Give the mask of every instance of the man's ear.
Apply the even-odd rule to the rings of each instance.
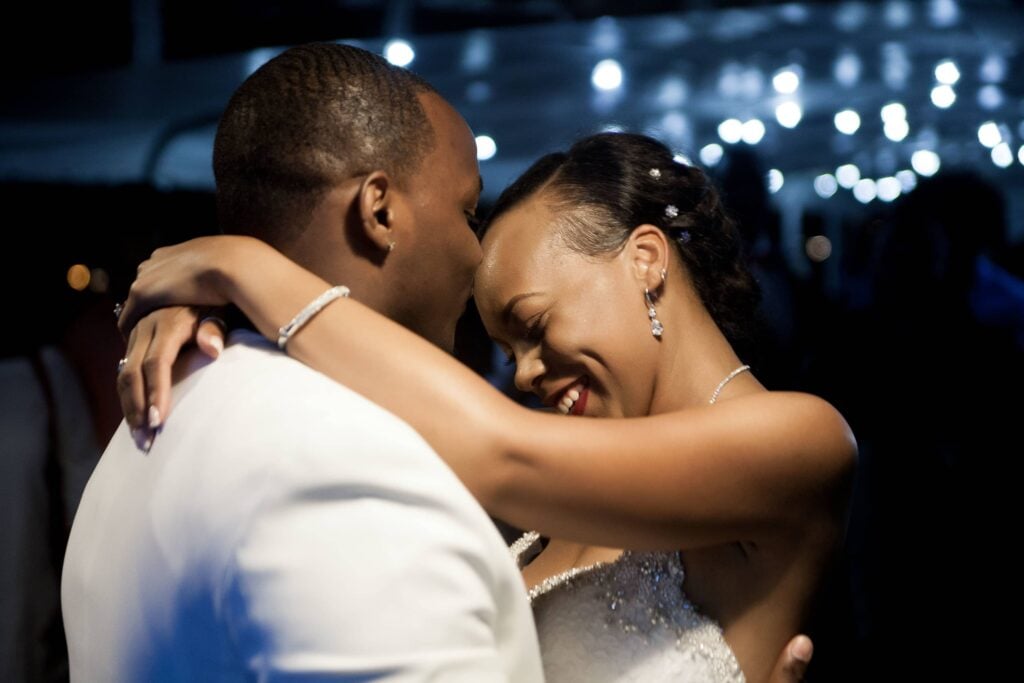
[[[394,190],[394,183],[384,171],[374,171],[367,176],[360,185],[356,200],[361,227],[368,241],[384,252],[390,252],[395,243],[392,227]]]
[[[664,282],[664,275],[669,265],[669,254],[670,246],[664,233],[654,225],[644,224],[635,228],[628,239],[626,253],[632,273],[642,288],[657,292]]]

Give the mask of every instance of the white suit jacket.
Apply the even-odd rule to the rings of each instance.
[[[240,331],[215,363],[193,359],[189,375],[175,386],[173,411],[148,453],[139,450],[124,422],[116,432],[86,488],[72,531],[63,572],[62,598],[73,682],[106,683],[125,681],[460,681],[542,681],[537,638],[521,578],[497,530],[464,486],[411,427],[373,403],[282,354],[256,334]]]

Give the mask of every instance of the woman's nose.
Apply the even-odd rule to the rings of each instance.
[[[516,369],[514,377],[515,386],[521,391],[526,392],[536,392],[538,388],[540,379],[543,377],[545,370],[543,362],[538,351],[534,350],[516,359]]]

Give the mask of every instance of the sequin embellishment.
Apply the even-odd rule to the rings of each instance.
[[[671,680],[701,680],[716,683],[742,683],[746,680],[717,623],[697,610],[683,592],[685,572],[679,552],[625,552],[616,560],[571,569],[546,579],[530,590],[528,595],[536,618],[547,678],[552,683],[562,680],[642,680],[653,672],[672,676]],[[539,535],[530,531],[509,548],[521,568],[540,551]]]

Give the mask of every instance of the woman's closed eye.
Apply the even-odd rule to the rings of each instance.
[[[543,338],[544,330],[543,324],[545,319],[543,314],[539,314],[528,320],[526,326],[526,333],[525,338],[529,341],[539,341]]]
[[[538,343],[542,341],[544,336],[544,329],[547,318],[543,311],[525,321],[517,324],[522,325],[523,337],[526,341],[533,343]],[[502,342],[500,343],[496,342],[505,357],[504,366],[510,366],[516,363],[515,353]]]

